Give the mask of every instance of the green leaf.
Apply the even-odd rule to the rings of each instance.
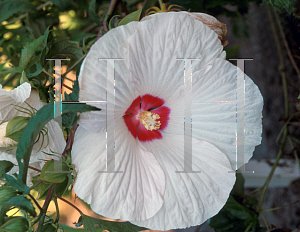
[[[82,214],[78,221],[81,221],[82,219],[82,224],[84,225],[84,229],[87,231],[93,232],[97,232],[95,225],[97,225],[103,230],[107,230],[110,232],[137,232],[145,230],[147,230],[147,228],[137,226],[128,222],[117,222],[98,219]]]
[[[27,125],[30,118],[28,117],[18,116],[16,116],[10,120],[9,121],[6,128],[6,133],[5,137],[11,138],[12,139],[17,142],[18,142],[23,132],[26,125]]]
[[[63,182],[66,178],[69,171],[69,168],[67,164],[63,161],[49,160],[43,167],[39,179],[41,179],[41,180],[53,183],[59,183]]]
[[[39,110],[37,111],[36,115],[32,116],[29,121],[23,132],[18,144],[16,155],[19,167],[19,172],[18,179],[25,183],[26,183],[28,166],[33,145],[39,133],[44,127],[48,122],[54,118],[54,104],[53,102],[44,106]],[[95,110],[101,110],[97,108],[87,105],[83,103],[76,104],[62,104],[62,113],[73,112],[85,112]]]
[[[232,196],[230,196],[227,201],[225,205],[225,209],[230,212],[230,214],[239,219],[245,220],[249,218],[249,213],[245,211],[245,209],[242,205],[237,202],[236,201]]]
[[[12,207],[16,207],[26,211],[27,212],[31,215],[35,217],[36,215],[35,209],[30,200],[26,198],[23,196],[15,196],[7,201],[2,207],[0,213],[0,225],[3,224],[5,215],[11,208]]]
[[[29,2],[21,0],[5,0],[0,2],[0,23],[1,23],[12,15],[16,13],[20,13],[27,12],[33,7]]]
[[[8,217],[10,218],[6,219],[5,223],[0,227],[0,231],[5,232],[23,232],[28,231],[29,227],[29,223],[27,219],[23,217]]]
[[[64,97],[65,101],[78,101],[79,93],[79,89],[78,76],[77,76],[75,81],[74,82],[73,87],[73,91],[69,94],[67,94],[66,91]]]
[[[78,116],[76,112],[68,112],[62,116],[62,126],[66,128],[73,128],[75,125],[76,127],[77,122],[79,119],[79,114]],[[78,75],[73,85],[73,91],[69,94],[68,95],[65,91],[65,101],[69,102],[76,101],[74,102],[78,101],[79,93],[79,88],[78,79]]]
[[[82,57],[83,54],[81,49],[74,43],[69,42],[66,38],[62,38],[64,39],[59,39],[52,41],[51,40],[43,50],[41,54],[40,63],[43,68],[46,62],[46,59],[55,58],[61,58],[72,57],[76,59],[77,60]]]
[[[16,190],[9,186],[1,186],[0,189],[0,208],[10,199],[15,196],[17,196],[18,192]]]
[[[142,10],[142,8],[141,8],[138,10],[133,12],[125,17],[119,22],[118,26],[125,25],[128,23],[132,22],[133,21],[139,21]]]
[[[8,184],[15,189],[23,192],[26,194],[30,193],[29,192],[29,190],[28,186],[27,186],[18,180],[13,177],[14,176],[8,175],[5,173],[4,172],[4,176]]]
[[[119,17],[119,15],[114,15],[110,20],[108,24],[108,29],[110,30],[114,28],[115,28],[114,22],[114,18]],[[118,23],[117,24],[118,26]]]
[[[94,22],[99,25],[103,25],[102,24],[98,16],[97,16],[95,8],[96,8],[95,5],[96,0],[92,0],[90,4],[89,11],[89,15],[93,22]]]
[[[20,61],[18,70],[16,71],[21,72],[27,68],[29,63],[31,60],[31,59],[37,50],[39,46],[43,43],[45,36],[41,36],[37,39],[33,41],[28,44],[22,49]]]
[[[42,181],[41,183],[34,188],[38,193],[37,199],[45,199],[45,197],[47,194],[48,190],[53,184],[51,183]],[[40,176],[38,175],[39,176],[34,176],[32,180],[32,181],[34,185],[38,183],[41,180],[37,178]]]
[[[62,196],[66,194],[67,192],[68,194],[68,189],[70,185],[70,183],[69,178],[66,178],[62,183],[57,183],[55,187],[56,195],[58,196]],[[68,174],[68,177],[69,177],[70,174]]]
[[[67,0],[69,1],[63,0],[51,0],[52,3],[58,7],[63,10],[65,10],[73,6],[74,6],[74,4],[73,0]]]
[[[40,64],[39,63],[35,63],[36,65],[36,71],[34,73],[30,73],[25,76],[29,77],[33,77],[37,76],[42,72],[42,68]]]
[[[56,232],[57,230],[55,226],[51,223],[46,223],[48,224],[43,225],[42,232]]]
[[[27,28],[29,28],[29,29],[32,34],[34,38],[39,38],[40,36],[45,35],[45,39],[47,42],[47,29],[49,34],[49,28],[55,25],[57,25],[59,24],[59,20],[58,16],[49,15],[45,15],[37,14],[36,15],[32,14],[28,14],[25,21]],[[45,45],[48,43],[46,42],[44,45]]]
[[[258,215],[254,212],[244,206],[244,205],[240,204],[230,195],[226,203],[219,213],[213,217],[209,220],[209,225],[217,232],[236,232],[245,231],[250,224],[253,231],[257,231],[257,227],[259,227]]]
[[[3,160],[4,161],[0,161],[0,177],[3,177],[3,171],[6,173],[11,170],[14,166],[14,164],[12,162]],[[1,201],[1,197],[0,199]]]
[[[236,181],[232,191],[233,192],[237,194],[242,195],[244,192],[244,179],[242,174],[240,173],[236,173]]]

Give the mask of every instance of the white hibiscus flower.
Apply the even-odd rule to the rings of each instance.
[[[236,76],[237,68],[224,59],[225,55],[221,41],[216,33],[200,21],[183,12],[157,14],[141,22],[133,22],[110,31],[93,45],[81,68],[79,80],[81,101],[106,101],[107,75],[106,61],[98,60],[100,58],[124,58],[115,62],[115,146],[114,150],[115,160],[115,170],[122,173],[103,173],[106,166],[106,104],[96,104],[102,111],[83,113],[76,133],[72,151],[72,159],[78,173],[74,188],[76,194],[90,205],[95,212],[109,218],[125,220],[151,229],[164,230],[198,225],[218,213],[225,203],[234,184],[235,179],[236,151],[236,104],[192,104],[192,166],[194,173],[177,173],[184,170],[184,77],[183,62],[175,59],[180,58],[202,58],[193,63],[192,102],[236,101]],[[261,143],[261,122],[263,101],[259,90],[249,77],[245,76],[245,163],[251,158],[255,146]]]
[[[30,106],[36,110],[38,110],[47,103],[40,102],[38,93],[36,90],[32,90],[29,83],[25,83],[10,91],[3,90],[0,84],[0,160],[6,160],[11,162],[16,165],[18,165],[16,157],[16,148],[9,150],[8,148],[17,144],[17,142],[9,138],[5,137],[8,121],[17,116],[30,117],[23,108],[31,110]],[[47,158],[59,159],[55,156],[50,156],[44,153],[62,153],[66,145],[61,128],[53,119],[46,126],[48,131],[48,135],[44,135],[44,142],[41,136],[37,143],[33,147],[29,165],[34,168],[40,169],[40,163]],[[28,178],[29,177],[28,183],[31,184],[30,182],[32,175],[36,175],[37,172],[29,168]],[[10,171],[10,174],[19,171],[17,166]]]

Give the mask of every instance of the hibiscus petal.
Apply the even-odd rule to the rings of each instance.
[[[31,90],[31,87],[29,83],[23,83],[23,84],[14,89],[10,91],[5,91],[7,90],[2,89],[2,85],[0,85],[0,124],[2,121],[6,121],[12,118],[17,115],[18,111],[15,110],[16,106],[14,105],[20,105],[28,98],[29,98]],[[26,107],[26,104],[22,104],[25,105]],[[25,116],[25,114],[22,115]]]
[[[234,169],[236,168],[236,91],[243,91],[244,86],[236,88],[237,67],[227,61],[220,59],[216,59],[212,66],[209,66],[198,72],[193,73],[193,102],[199,101],[203,104],[195,103],[192,106],[192,119],[193,137],[211,142],[227,155]],[[259,145],[261,141],[262,125],[262,118],[263,98],[258,88],[249,77],[245,74],[245,107],[244,111],[245,115],[245,129],[244,160],[246,164],[252,156],[255,146]],[[239,99],[238,104],[243,103],[244,99]],[[232,101],[226,103],[216,102],[214,101]],[[213,103],[205,103],[206,100]]]
[[[160,119],[156,120],[161,122],[161,124],[159,130],[162,130],[167,127],[168,124],[170,111],[171,111],[170,108],[163,106],[160,107],[154,110],[151,110],[151,113],[155,113],[159,115],[160,117]]]
[[[147,130],[143,124],[141,122],[138,128],[138,138],[139,140],[144,142],[147,141],[151,141],[155,139],[161,139],[162,137],[161,133],[159,132],[161,131],[155,130]]]
[[[79,98],[80,101],[107,101],[107,60],[98,60],[99,58],[104,59],[121,58],[124,59],[115,61],[114,77],[115,81],[115,102],[108,102],[108,104],[115,104],[115,115],[116,119],[122,117],[134,99],[138,97],[129,78],[128,61],[128,48],[127,39],[134,33],[137,22],[133,22],[127,25],[118,27],[110,31],[99,39],[91,48],[81,67],[79,78],[79,85],[80,89]],[[98,132],[105,129],[106,125],[106,103],[87,103],[102,109],[101,111],[95,112],[89,112],[81,114],[80,124],[86,128],[94,132]]]
[[[137,132],[140,121],[138,120],[136,115],[124,115],[123,117],[127,127],[129,131],[130,131],[134,138],[138,137],[137,136]],[[143,126],[142,124],[141,126]]]
[[[163,203],[163,196],[165,188],[165,178],[164,173],[153,154],[144,149],[140,146],[138,146],[136,141],[127,129],[123,119],[116,122],[115,141],[115,170],[123,173],[102,173],[99,171],[104,171],[106,166],[106,132],[92,133],[81,126],[78,127],[75,135],[75,139],[72,150],[72,159],[78,173],[74,188],[77,195],[86,202],[91,205],[92,210],[99,214],[109,218],[125,220],[144,220],[149,218],[156,214],[160,209]]]
[[[202,58],[193,62],[193,70],[196,71],[208,64],[221,55],[223,47],[216,33],[199,21],[192,18],[185,13],[171,12],[167,13],[161,13],[150,19],[139,23],[134,34],[128,39],[129,47],[129,60],[131,76],[133,82],[136,90],[139,95],[150,94],[154,96],[158,96],[166,102],[184,82],[183,73],[184,75],[184,64],[183,60],[175,60],[178,58]]]
[[[31,110],[28,105],[24,102],[25,100],[32,107],[37,110],[47,104],[40,101],[38,92],[34,88],[31,92],[31,87],[29,83],[24,83],[15,89],[7,91],[0,89],[0,108],[0,115],[4,117],[4,120],[9,120],[16,116],[24,116],[28,117],[29,115],[21,112],[15,109],[18,109],[17,105]],[[33,146],[32,153],[30,159],[30,163],[43,161],[43,160],[51,158],[56,159],[60,159],[55,156],[50,156],[44,153],[55,153],[61,154],[65,147],[66,143],[61,129],[58,123],[52,120],[46,125],[48,131],[48,135],[44,135],[44,142],[41,135],[37,143]],[[17,165],[16,154],[16,149],[5,151],[6,147],[0,149],[0,160],[7,160],[12,162]],[[19,110],[25,111],[23,108]]]
[[[192,139],[192,147],[193,151],[192,162],[193,171],[202,171],[199,173],[179,173],[175,171],[184,171],[184,137],[180,135],[170,135],[162,132],[163,140],[157,140],[143,144],[150,152],[154,154],[165,173],[166,179],[166,188],[164,196],[164,202],[163,206],[155,216],[147,220],[141,221],[130,221],[135,224],[157,230],[166,230],[176,228],[183,228],[198,225],[215,215],[223,206],[226,202],[230,192],[235,182],[235,173],[231,173],[232,169],[229,161],[225,154],[208,142]]]
[[[162,106],[164,103],[164,101],[160,98],[153,96],[149,94],[145,94],[147,95],[142,96],[142,103],[141,107],[142,111],[148,111],[154,108],[156,108]]]
[[[140,113],[141,106],[140,108],[141,102],[141,98],[140,96],[136,98],[129,107],[125,113],[125,115],[130,114],[138,115],[139,111]]]

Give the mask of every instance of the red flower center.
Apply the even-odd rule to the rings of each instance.
[[[170,109],[162,104],[164,104],[164,100],[153,96],[149,94],[145,94],[147,95],[139,96],[134,100],[125,113],[123,117],[126,125],[128,129],[134,137],[139,139],[141,141],[150,141],[154,139],[161,139],[162,137],[160,131],[166,128],[169,119]]]

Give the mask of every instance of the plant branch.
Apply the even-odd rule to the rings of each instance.
[[[275,17],[278,25],[279,31],[281,35],[283,43],[286,49],[287,53],[288,56],[297,74],[300,81],[300,72],[298,67],[294,59],[290,49],[284,33],[283,30],[279,17],[276,11],[274,10],[274,11]],[[273,6],[273,10],[274,8]]]
[[[285,70],[285,65],[284,58],[280,43],[278,34],[277,34],[274,20],[271,12],[270,7],[267,8],[268,12],[268,15],[270,19],[273,33],[274,35],[278,53],[280,62],[279,69],[279,70],[281,74],[283,87],[284,96],[285,110],[285,118],[288,119],[289,117],[289,105],[288,92],[286,79]],[[259,213],[261,213],[264,199],[266,192],[266,191],[274,173],[276,168],[283,153],[283,152],[286,142],[288,135],[288,125],[287,123],[283,126],[284,130],[284,134],[281,146],[274,164],[268,176],[266,181],[263,186],[262,191],[262,193],[258,204],[257,211]]]
[[[84,213],[82,211],[70,202],[61,197],[57,196],[56,195],[57,198],[64,202],[68,204],[75,209],[82,215]]]
[[[295,204],[300,202],[300,200],[298,200],[294,202],[283,206],[273,208],[265,210],[262,211],[267,212],[268,212],[280,209],[291,206]]]
[[[38,208],[40,211],[41,213],[42,209],[41,206],[40,206],[34,197],[30,194],[28,194],[28,195]]]
[[[49,76],[52,80],[56,79],[48,72],[44,69],[43,68],[42,72]],[[63,86],[68,89],[72,91],[73,89],[66,85],[62,83],[62,87]]]
[[[291,138],[290,139],[290,135],[288,138],[291,148],[292,146],[292,151],[293,153],[299,168],[300,170],[300,163],[297,152],[295,148],[294,144]]]
[[[38,169],[31,166],[28,166],[28,168],[29,168],[36,171],[40,172],[42,171]]]
[[[43,206],[41,211],[37,219],[35,220],[34,224],[38,222],[38,226],[36,232],[42,232],[42,230],[46,214],[48,207],[50,203],[55,192],[55,185],[52,185],[49,189]]]
[[[269,230],[269,226],[265,217],[263,213],[261,213],[261,215],[266,226],[267,230]]]
[[[66,78],[64,77],[77,66],[86,56],[86,54],[84,55],[71,66],[63,75],[62,73],[62,78]]]
[[[119,0],[111,0],[110,4],[105,17],[103,23],[104,29],[107,33],[108,30],[107,27],[107,23],[113,13],[115,8],[118,1]]]

